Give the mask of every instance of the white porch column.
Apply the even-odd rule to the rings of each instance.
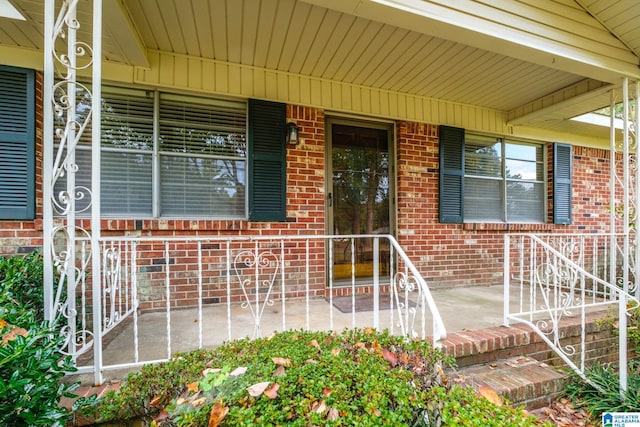
[[[99,384],[103,383],[102,370],[102,338],[101,297],[102,278],[100,241],[101,233],[101,122],[101,105],[102,97],[101,92],[102,66],[102,0],[93,0],[93,52],[94,58],[92,74],[92,88],[93,92],[92,103],[92,149],[91,153],[92,163],[92,180],[91,184],[92,194],[91,239],[92,267],[92,292],[94,343],[94,383]]]
[[[45,319],[56,322],[60,332],[68,339],[62,351],[75,357],[93,348],[95,364],[93,371],[96,383],[102,383],[101,312],[101,300],[100,209],[101,78],[102,40],[102,0],[94,0],[90,3],[77,0],[44,0],[45,27],[44,31],[43,130],[43,234]],[[76,147],[87,129],[91,125],[91,184],[87,187],[79,186],[76,181],[77,172],[86,174],[87,170],[80,170],[76,161]],[[91,306],[93,330],[89,331],[85,310],[86,298],[84,286],[78,287],[86,281],[90,281],[92,288]],[[93,22],[80,23],[77,18],[77,7],[92,7]],[[91,209],[91,226],[89,230],[82,228],[75,214]],[[77,71],[91,69],[91,85],[86,85],[77,81]],[[76,39],[82,24],[92,30],[92,40],[88,42]],[[81,302],[82,312],[76,305],[76,297]],[[90,255],[85,249],[90,242]]]
[[[620,393],[625,394],[627,386],[627,294],[631,292],[637,296],[640,291],[638,284],[640,276],[638,270],[640,263],[640,242],[637,235],[638,209],[640,205],[640,193],[637,188],[640,181],[640,171],[636,162],[640,156],[637,127],[640,122],[640,113],[638,109],[640,98],[640,81],[633,82],[633,91],[629,79],[625,77],[622,81],[621,101],[612,92],[610,108],[610,145],[611,149],[610,190],[610,225],[612,233],[622,232],[622,244],[613,236],[611,241],[610,282],[625,292],[613,297],[618,297],[619,357],[619,373]],[[615,125],[616,118],[615,107],[620,101],[622,105],[622,141],[617,140]],[[635,104],[634,114],[631,113],[632,100]]]
[[[52,321],[54,317],[53,301],[54,297],[54,273],[52,249],[53,209],[51,201],[53,196],[52,175],[54,145],[53,104],[54,65],[53,46],[54,38],[53,34],[55,5],[55,0],[45,0],[44,7],[44,61],[43,68],[44,72],[43,79],[43,247],[44,269],[44,312],[45,320]]]

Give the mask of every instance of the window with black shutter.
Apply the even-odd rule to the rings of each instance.
[[[484,222],[523,223],[544,223],[546,218],[545,145],[538,142],[519,139],[467,133],[464,129],[440,125],[440,155],[439,218],[442,223]],[[554,168],[554,220],[561,225],[571,222],[571,146],[558,144]]]
[[[286,155],[285,151],[286,113],[286,104],[256,100],[250,100],[249,105],[249,211],[249,221],[286,221]]]
[[[554,163],[553,168],[553,216],[554,224],[571,224],[572,216],[572,146],[567,144],[554,143],[553,150]]]
[[[6,66],[0,66],[0,219],[19,220],[26,220],[33,219],[35,215],[35,77],[35,72],[31,70]]]
[[[464,129],[446,126],[440,126],[439,130],[440,140],[440,177],[439,212],[440,222],[445,223],[462,223],[464,218],[463,212],[464,206]]]

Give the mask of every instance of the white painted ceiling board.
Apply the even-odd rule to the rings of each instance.
[[[379,89],[508,111],[578,82],[589,73],[581,75],[566,65],[563,71],[539,59],[520,58],[508,50],[472,48],[471,42],[445,40],[453,32],[444,28],[433,36],[428,28],[416,26],[416,22],[434,25],[434,20],[411,18],[411,23],[389,20],[382,14],[373,18],[352,12],[372,7],[372,1],[345,0],[122,0],[143,46],[150,51],[162,51],[296,74]],[[527,31],[542,42],[541,34],[565,44],[581,44],[606,56],[638,62],[636,53],[640,51],[640,0],[460,0],[453,3],[448,0],[422,0],[426,3],[457,11],[459,17],[469,16],[469,26],[482,14],[506,27]],[[43,0],[13,0],[14,5],[28,18],[25,25],[0,19],[0,46],[42,49]],[[111,28],[106,22],[102,48],[106,59],[127,64],[127,48],[121,45],[123,39],[113,36],[120,28]],[[536,125],[557,128],[575,129],[580,124],[566,123],[558,110]],[[80,15],[85,22],[90,16],[90,2],[80,2]],[[81,27],[82,37],[90,34],[90,26]],[[592,104],[582,103],[575,106],[572,113]],[[377,8],[395,16],[398,12]],[[622,43],[608,35],[613,32]]]

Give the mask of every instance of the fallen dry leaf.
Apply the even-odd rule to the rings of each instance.
[[[207,399],[205,397],[201,397],[201,398],[196,399],[191,402],[191,404],[193,407],[197,407],[200,406],[205,403]]]
[[[216,402],[213,406],[211,410],[208,423],[208,427],[218,427],[222,422],[226,416],[229,411],[229,407],[223,406],[221,402]]]
[[[375,331],[370,327],[366,327],[368,328],[365,328],[364,332],[369,335],[373,333]]]
[[[336,348],[338,347],[334,348],[333,348],[331,352],[332,356],[336,356],[340,354],[340,348]]]
[[[490,387],[486,386],[480,386],[478,389],[478,394],[493,403],[497,406],[502,406],[503,404],[502,398]]]
[[[317,340],[314,339],[310,341],[309,344],[310,345],[318,349],[318,351],[321,351],[321,348]]]
[[[267,387],[269,386],[270,382],[260,382],[262,383],[258,383],[246,388],[250,396],[254,397],[258,397],[263,394]]]
[[[286,371],[284,366],[280,365],[276,370],[273,375],[275,377],[281,377],[286,375]]]
[[[270,386],[264,391],[264,395],[271,399],[275,399],[277,397],[277,393],[280,387],[278,383],[275,383]]]
[[[287,358],[277,357],[273,357],[272,360],[274,364],[286,367],[290,367],[291,365],[291,360]]]
[[[329,410],[327,414],[327,420],[332,421],[334,421],[338,419],[339,417],[339,411],[335,408],[329,408]]]
[[[203,370],[202,375],[203,377],[210,373],[216,373],[221,372],[221,369],[217,368],[215,368],[207,367],[207,368]],[[210,361],[208,364],[211,363]]]
[[[19,327],[15,327],[2,337],[2,344],[0,345],[4,346],[9,342],[14,340],[17,336],[21,336],[26,337],[28,333],[25,329]]]
[[[8,326],[10,325],[5,321],[6,320],[0,319],[0,320],[0,329],[2,329]]]
[[[382,355],[385,360],[394,368],[397,364],[397,358],[394,353],[390,351],[383,347],[382,351]]]
[[[376,351],[381,351],[382,348],[378,341],[379,340],[375,340],[372,344],[372,349]]]
[[[193,392],[197,392],[199,388],[199,382],[193,382],[186,385],[188,391]]]
[[[169,419],[169,414],[166,408],[164,408],[154,419],[153,417],[153,422],[157,425],[160,423]]]
[[[440,365],[435,365],[441,384],[446,386],[448,383],[448,378],[442,369]]]
[[[151,399],[150,404],[152,406],[156,407],[160,407],[162,403],[162,396],[158,395],[157,395]]]
[[[320,400],[322,401],[317,401],[313,403],[311,408],[311,412],[320,413],[324,413],[327,408],[324,400]]]
[[[235,377],[242,375],[247,372],[247,367],[239,367],[235,369],[228,375]]]
[[[354,347],[357,349],[362,349],[366,350],[366,344],[362,342],[359,342],[354,345]]]
[[[326,397],[331,396],[329,395],[333,392],[332,391],[330,388],[326,387],[323,390],[323,395]]]

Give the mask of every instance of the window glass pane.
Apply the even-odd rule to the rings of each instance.
[[[507,141],[505,144],[505,154],[506,158],[523,160],[536,161],[543,161],[543,150],[541,145],[523,144]]]
[[[243,217],[245,212],[245,191],[246,173],[244,160],[224,160],[220,159],[185,156],[177,156],[161,155],[161,216],[202,216]]]
[[[506,164],[506,169],[505,174],[507,178],[527,180],[540,181],[544,180],[543,170],[544,168],[542,163],[524,161],[507,159],[505,162]]]
[[[136,153],[128,152],[103,152],[101,154],[101,208],[103,215],[113,216],[123,214],[134,216],[152,216],[152,154],[141,152]]]
[[[101,137],[101,204],[102,214],[108,216],[149,217],[153,215],[153,203],[157,203],[161,216],[192,216],[240,218],[246,216],[246,137],[247,121],[246,102],[219,100],[180,95],[160,94],[160,111],[155,112],[154,91],[103,86]],[[87,128],[76,151],[76,162],[80,168],[75,179],[80,194],[87,193],[76,201],[79,216],[87,216],[90,212],[90,198],[86,190],[91,185],[91,132]],[[153,201],[153,153],[156,149],[160,155],[160,200]],[[79,120],[88,114],[91,100],[79,89],[76,96]],[[159,138],[154,148],[154,115],[159,118]],[[61,177],[54,188],[57,193],[66,190],[66,177]]]
[[[509,182],[507,185],[507,220],[511,222],[544,222],[544,184],[540,183],[520,182]]]
[[[101,154],[101,211],[103,216],[119,216],[126,215],[135,217],[152,215],[152,198],[151,153],[137,153],[103,152]],[[76,151],[76,162],[78,169],[75,176],[76,182],[76,210],[79,217],[88,216],[90,212],[91,195],[88,190],[91,186],[91,150],[79,147]],[[67,179],[66,175],[58,179],[54,188],[54,195],[58,198],[61,191],[66,191]]]
[[[110,93],[108,87],[103,92],[102,115],[102,147],[143,150],[153,151],[153,113],[154,103],[152,95],[142,91],[123,91],[116,93]]]
[[[494,138],[474,137],[465,140],[465,174],[470,175],[496,177],[502,177],[502,150],[501,143]]]
[[[464,210],[465,220],[478,221],[504,221],[502,210],[504,205],[503,201],[502,180],[465,177],[465,183]]]
[[[204,102],[190,103],[161,97],[160,118],[160,150],[164,152],[204,154],[234,157],[246,157],[246,104],[238,102],[227,102],[221,105],[212,101],[210,105]]]

